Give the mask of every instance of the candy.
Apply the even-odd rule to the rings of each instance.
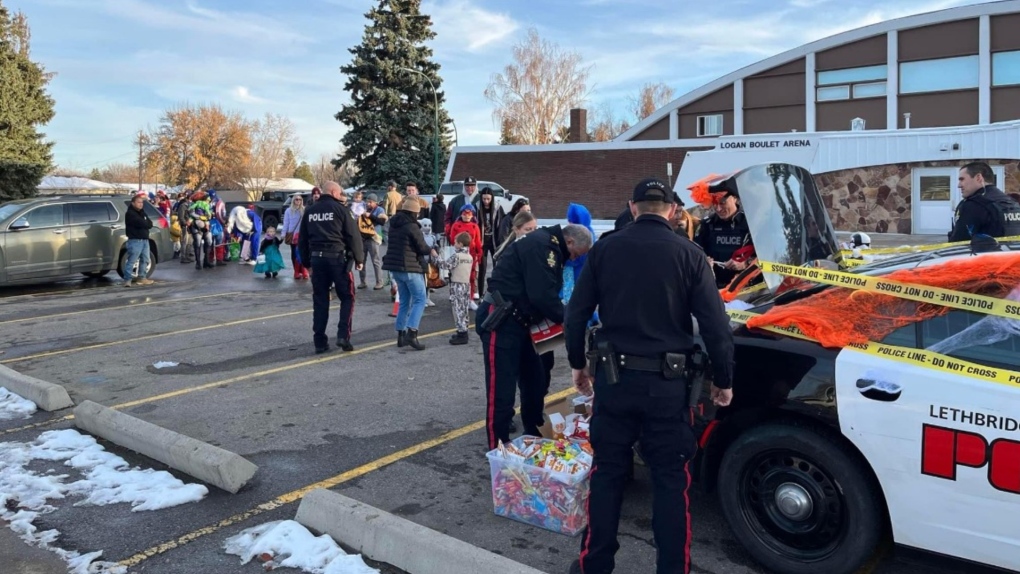
[[[588,493],[588,478],[592,460],[584,444],[563,440],[551,440],[522,437],[492,451],[487,454],[490,461],[494,510],[496,514],[553,531],[573,536],[585,529],[587,518],[584,509]]]

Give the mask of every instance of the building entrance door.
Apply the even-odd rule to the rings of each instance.
[[[947,234],[952,229],[955,209],[962,198],[958,186],[959,167],[952,166],[936,168],[916,168],[912,170],[912,234]],[[1004,166],[992,166],[995,182],[989,182],[996,186],[1004,177]]]

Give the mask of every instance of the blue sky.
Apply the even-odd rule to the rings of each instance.
[[[347,99],[338,67],[351,59],[347,49],[359,42],[373,0],[4,0],[9,8],[26,12],[32,30],[32,57],[57,74],[49,89],[56,101],[57,116],[44,130],[55,145],[55,161],[62,166],[86,171],[113,162],[132,163],[132,139],[138,130],[157,125],[161,111],[180,102],[217,103],[253,118],[272,111],[293,119],[307,160],[336,151],[344,127],[331,117]],[[642,84],[661,81],[675,88],[677,96],[743,66],[825,36],[896,17],[980,2],[972,0],[720,0],[705,2],[659,0],[425,0],[422,11],[432,16],[437,37],[432,43],[444,83],[448,110],[457,124],[461,145],[497,144],[498,134],[491,117],[492,108],[482,93],[491,76],[510,62],[510,48],[533,26],[543,36],[580,53],[593,66],[588,107],[610,106],[622,117]]]

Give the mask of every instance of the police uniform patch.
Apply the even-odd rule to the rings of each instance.
[[[552,244],[557,245],[559,245],[558,237],[554,235],[553,234],[550,238]]]
[[[550,251],[547,258],[547,262],[550,268],[555,267],[557,262],[556,255],[554,251]]]

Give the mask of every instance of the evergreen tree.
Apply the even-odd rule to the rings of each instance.
[[[294,178],[302,179],[310,184],[315,185],[315,176],[310,166],[307,162],[302,161],[300,165],[296,169],[293,174]]]
[[[387,180],[416,181],[424,194],[433,191],[436,99],[439,107],[439,179],[449,158],[451,142],[447,134],[450,120],[443,106],[445,98],[438,72],[441,66],[432,60],[433,51],[424,44],[435,37],[429,16],[420,14],[420,0],[379,0],[378,5],[366,14],[368,20],[361,44],[349,49],[354,59],[340,70],[349,76],[344,89],[350,94],[350,104],[344,105],[334,117],[348,128],[341,141],[345,153],[333,162],[338,166],[350,161],[358,168],[353,184],[382,187]],[[408,68],[423,74],[405,71],[400,68]]]
[[[44,142],[38,127],[49,122],[54,115],[54,103],[45,90],[50,77],[41,66],[30,60],[29,53],[29,31],[24,14],[18,13],[12,18],[6,8],[0,2],[0,201],[34,196],[43,177],[52,167],[52,143]]]

